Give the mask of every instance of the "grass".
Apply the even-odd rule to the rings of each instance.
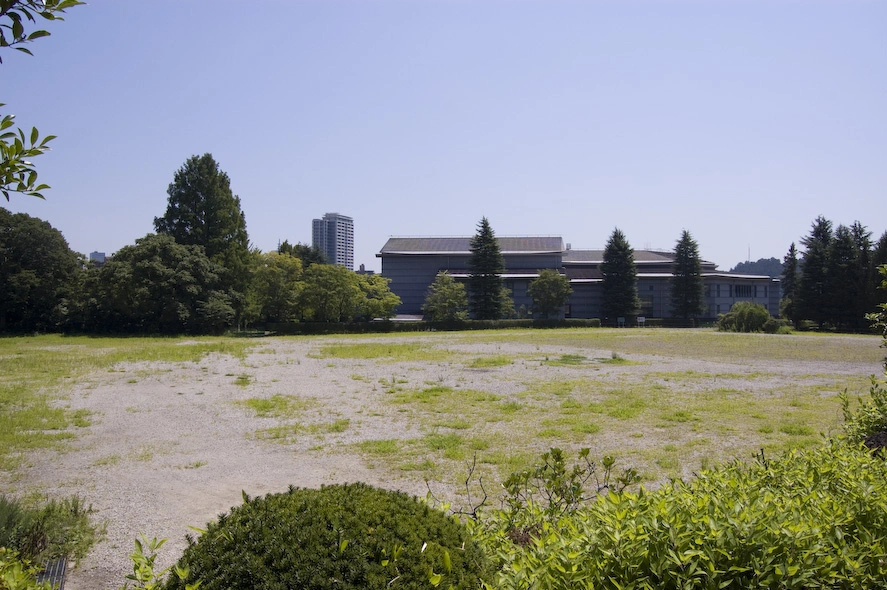
[[[22,463],[27,452],[43,448],[62,448],[91,424],[91,416],[86,410],[72,410],[63,405],[67,389],[91,375],[100,372],[113,372],[120,363],[149,361],[171,363],[198,362],[208,354],[223,354],[242,359],[253,344],[234,338],[100,338],[47,335],[32,337],[0,338],[0,470],[8,471],[17,469]]]
[[[597,329],[444,333],[311,338],[312,356],[337,367],[342,393],[368,400],[360,425],[340,414],[335,402],[283,393],[255,395],[270,383],[258,366],[235,370],[224,381],[241,384],[252,397],[236,403],[263,421],[255,437],[285,444],[298,444],[327,453],[360,453],[372,467],[459,486],[466,476],[466,464],[477,457],[478,473],[492,486],[515,470],[525,467],[549,447],[592,447],[592,456],[615,455],[620,465],[637,467],[648,485],[689,474],[727,459],[751,457],[763,448],[768,456],[793,448],[806,446],[839,429],[840,409],[836,394],[847,387],[852,398],[869,390],[866,373],[826,368],[828,362],[866,363],[877,372],[883,352],[876,337],[730,334],[704,330],[615,330]],[[121,361],[154,360],[173,371],[177,363],[197,362],[207,354],[227,354],[243,359],[248,350],[243,339],[87,339],[46,337],[0,340],[0,462],[11,470],[30,449],[64,445],[94,419],[86,412],[67,409],[63,395],[75,383],[88,383],[95,372],[118,371]],[[95,467],[156,455],[157,449],[147,447],[124,459],[113,455],[95,461]],[[368,429],[368,423],[396,426],[403,439],[384,426]],[[687,361],[700,361],[692,370],[674,369]],[[290,351],[280,358],[295,358]]]

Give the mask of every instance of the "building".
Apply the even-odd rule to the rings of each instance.
[[[326,213],[322,219],[313,219],[312,224],[312,246],[324,253],[329,263],[338,265],[353,270],[354,264],[354,249],[353,218],[337,213]]]
[[[96,267],[102,267],[105,263],[107,258],[105,252],[94,251],[89,254],[88,260]]]
[[[511,291],[515,309],[532,309],[532,301],[527,292],[528,283],[538,277],[541,269],[554,269],[569,279],[573,292],[564,311],[564,317],[614,319],[601,316],[603,250],[574,250],[565,245],[561,237],[498,237],[498,243],[505,262],[504,284]],[[397,310],[399,314],[420,314],[428,288],[439,272],[445,271],[460,280],[467,280],[469,273],[470,237],[394,237],[389,239],[377,255],[382,261],[382,275],[390,280],[390,289],[401,298],[402,304]],[[764,305],[773,316],[777,316],[781,294],[778,281],[767,276],[748,275],[718,271],[714,263],[703,261],[702,266],[706,305],[705,318],[714,319],[738,301],[750,301]],[[652,318],[670,318],[670,282],[674,261],[673,253],[645,250],[634,250],[639,294],[642,306],[639,315]]]

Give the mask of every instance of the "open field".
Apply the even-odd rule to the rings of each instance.
[[[3,490],[19,494],[81,495],[108,524],[108,539],[69,577],[68,590],[119,587],[127,570],[132,539],[141,532],[170,539],[160,560],[165,565],[180,554],[188,525],[198,526],[239,502],[242,490],[253,496],[297,486],[360,480],[424,495],[427,483],[438,498],[462,504],[467,466],[475,457],[488,492],[495,495],[500,481],[553,445],[571,449],[591,446],[592,456],[615,455],[620,466],[636,468],[648,487],[726,460],[813,444],[841,426],[837,394],[845,388],[853,397],[867,393],[871,374],[880,374],[883,353],[877,337],[809,335],[740,335],[701,330],[616,330],[612,329],[443,333],[341,337],[154,339],[42,338],[0,339],[0,474]]]

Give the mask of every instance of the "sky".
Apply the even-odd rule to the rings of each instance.
[[[471,236],[485,216],[498,236],[556,235],[576,249],[601,249],[617,227],[636,249],[672,250],[684,229],[697,241],[702,258],[726,270],[747,259],[782,257],[820,214],[838,224],[864,223],[878,238],[887,226],[887,3],[880,0],[196,0],[91,0],[69,11],[65,21],[45,24],[52,36],[31,43],[32,57],[6,49],[0,67],[0,101],[22,127],[58,136],[51,152],[35,159],[41,181],[51,185],[43,200],[16,195],[0,206],[44,219],[61,231],[74,251],[111,253],[153,231],[153,219],[165,213],[169,182],[189,157],[211,152],[240,198],[252,246],[268,252],[284,240],[311,244],[311,220],[334,211],[354,218],[355,264],[380,271],[379,251],[390,236]]]

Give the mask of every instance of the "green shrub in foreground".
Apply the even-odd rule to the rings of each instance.
[[[701,473],[690,482],[674,482],[654,491],[612,493],[567,514],[555,522],[544,521],[540,507],[529,506],[524,515],[528,523],[543,523],[527,544],[516,544],[510,536],[515,527],[514,515],[503,511],[488,513],[473,525],[475,536],[498,561],[500,570],[492,587],[505,589],[640,588],[883,588],[887,579],[887,463],[860,447],[841,443],[830,443],[818,448],[792,452],[779,459],[745,465],[738,462]]]
[[[323,487],[319,490],[291,488],[288,492],[245,500],[244,504],[219,517],[196,542],[192,540],[177,565],[190,572],[184,581],[171,576],[166,588],[184,588],[186,583],[202,580],[201,590],[227,589],[360,589],[464,588],[479,588],[483,575],[489,571],[488,562],[465,528],[454,518],[403,493],[384,490],[358,483]]]

